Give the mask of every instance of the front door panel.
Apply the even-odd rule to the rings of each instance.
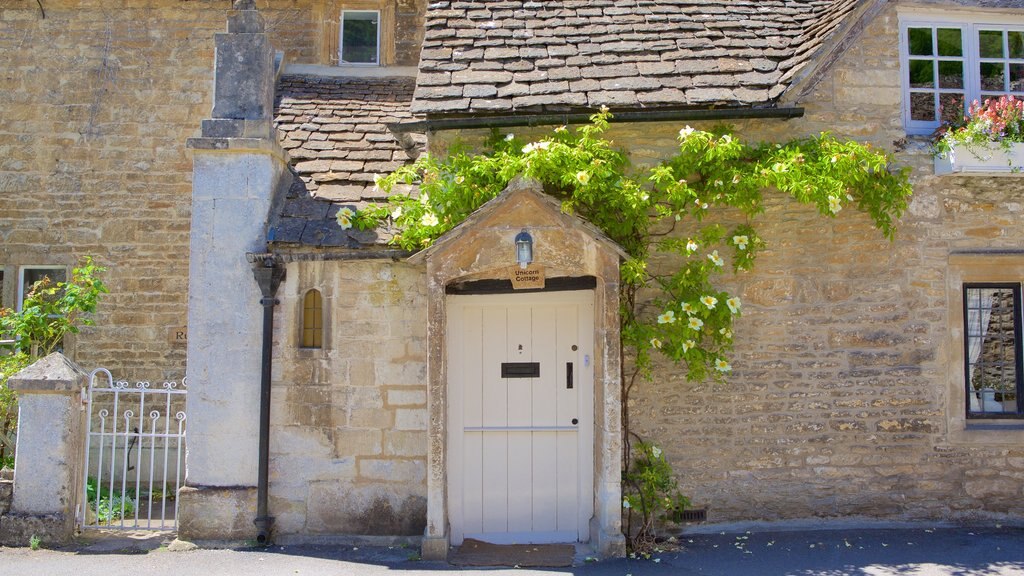
[[[590,291],[510,295],[449,297],[449,517],[454,545],[469,537],[495,542],[572,542],[587,538],[592,511],[593,347],[593,299]]]

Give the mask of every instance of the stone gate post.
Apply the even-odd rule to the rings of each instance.
[[[9,511],[0,518],[0,544],[26,546],[33,535],[46,544],[67,542],[74,536],[76,512],[80,504],[84,443],[85,414],[82,401],[82,391],[88,384],[88,375],[60,353],[53,353],[38,361],[8,379],[8,387],[17,393],[19,404],[18,439],[15,468],[13,495]]]

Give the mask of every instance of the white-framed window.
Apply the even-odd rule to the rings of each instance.
[[[900,65],[903,96],[903,120],[908,134],[930,134],[945,121],[961,117],[971,102],[1008,94],[1024,97],[1024,18],[1001,15],[984,15],[973,14],[961,16],[900,16]]]
[[[47,276],[55,283],[67,281],[67,267],[57,266],[29,265],[30,266],[20,266],[18,277],[18,291],[16,303],[16,310],[21,311],[23,302],[30,292],[34,284]]]
[[[344,64],[368,65],[375,66],[380,65],[381,25],[381,14],[379,10],[342,10],[339,37],[339,63]]]

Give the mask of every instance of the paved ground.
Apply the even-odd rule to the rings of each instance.
[[[737,576],[749,575],[778,576],[1024,576],[1024,528],[990,527],[971,528],[931,528],[713,532],[682,537],[680,550],[660,552],[651,560],[620,559],[596,562],[582,561],[575,568],[518,570],[513,568],[474,570],[477,574],[506,574],[546,576],[568,573],[584,576],[679,576],[690,575]],[[290,546],[254,549],[170,551],[159,539],[82,543],[69,549],[32,551],[26,548],[0,548],[0,575],[93,576],[130,575],[205,576],[320,575],[373,576],[393,574],[439,576],[456,570],[446,564],[419,561],[415,549],[399,547]]]

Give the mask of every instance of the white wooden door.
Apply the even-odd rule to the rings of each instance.
[[[449,518],[452,544],[460,544],[466,537],[497,543],[587,542],[593,507],[593,291],[574,291],[549,293],[448,296],[449,470]]]

